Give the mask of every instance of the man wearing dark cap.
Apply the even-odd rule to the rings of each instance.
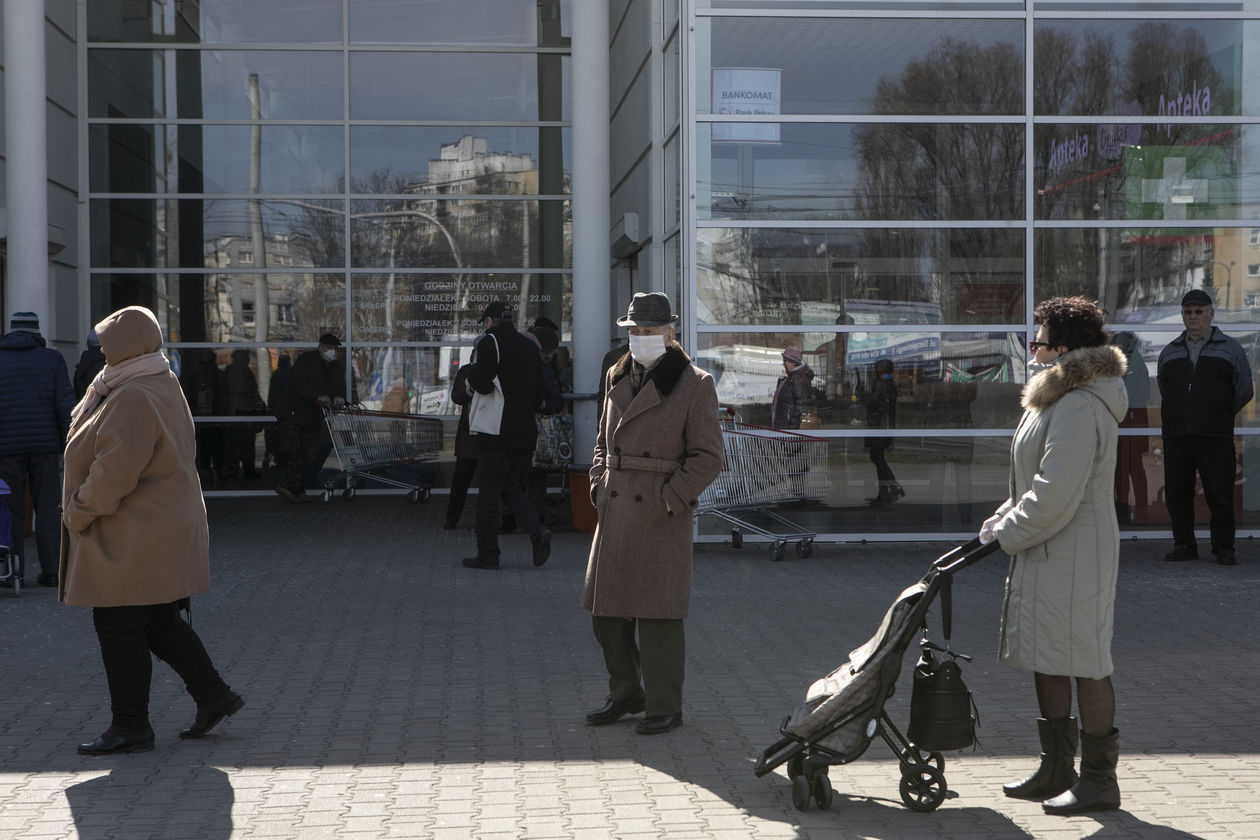
[[[272,409],[276,417],[280,462],[283,472],[283,481],[274,491],[288,502],[311,502],[316,498],[305,493],[306,476],[320,461],[320,435],[325,407],[340,408],[346,404],[345,361],[339,350],[341,342],[334,334],[326,333],[320,336],[318,348],[301,353],[296,360],[287,386]]]
[[[20,559],[16,577],[24,582],[23,527],[25,516],[25,495],[28,482],[35,509],[35,533],[41,571],[37,580],[41,586],[57,587],[60,558],[60,504],[61,486],[60,457],[65,447],[71,412],[75,402],[66,363],[60,352],[46,348],[36,313],[19,311],[11,316],[8,333],[0,340],[0,477],[12,491],[6,496],[13,519],[13,553]],[[5,580],[4,586],[12,586],[12,578]]]
[[[1211,549],[1218,563],[1230,566],[1236,564],[1234,501],[1235,472],[1234,417],[1253,398],[1253,386],[1248,359],[1238,342],[1211,325],[1215,313],[1211,297],[1197,288],[1186,293],[1182,300],[1182,317],[1186,330],[1163,349],[1158,360],[1157,379],[1160,388],[1165,482],[1165,501],[1172,524],[1174,546],[1164,560],[1181,561],[1198,559],[1194,522],[1195,472],[1200,476],[1210,514]]]
[[[481,320],[486,333],[477,343],[467,377],[469,385],[477,394],[488,395],[494,393],[496,377],[503,393],[503,409],[498,434],[473,432],[472,439],[478,454],[478,494],[475,519],[477,556],[462,559],[465,568],[495,570],[500,566],[499,532],[501,512],[500,497],[505,494],[517,523],[531,537],[533,566],[543,566],[549,557],[552,533],[540,520],[528,495],[527,482],[537,435],[535,412],[544,395],[543,373],[538,345],[515,329],[512,310],[503,302],[495,301],[485,307]]]
[[[681,725],[685,648],[683,622],[688,614],[692,571],[692,523],[699,496],[720,472],[723,458],[722,437],[717,417],[718,403],[713,377],[694,365],[676,341],[669,298],[664,293],[635,293],[626,316],[616,323],[629,328],[629,351],[606,373],[605,392],[590,473],[590,494],[599,517],[589,556],[581,605],[592,613],[594,633],[604,655],[610,693],[604,706],[585,715],[588,725],[609,725],[630,714],[646,713],[635,729],[641,735],[663,734]]]

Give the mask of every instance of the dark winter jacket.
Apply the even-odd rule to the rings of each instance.
[[[318,429],[323,421],[322,407],[316,402],[320,396],[346,398],[345,385],[345,362],[342,356],[330,363],[323,361],[317,349],[301,353],[297,358],[288,386],[273,409],[276,419],[289,421],[300,427],[310,430]],[[348,401],[356,403],[358,397],[352,397]]]
[[[106,358],[99,345],[89,345],[82,353],[74,371],[73,380],[74,393],[77,400],[81,400],[95,377],[103,368],[106,363]]]
[[[898,396],[897,387],[891,378],[876,377],[866,401],[866,424],[869,429],[887,429],[896,428],[896,403]],[[866,437],[863,444],[869,448],[892,448],[894,438],[889,437]]]
[[[802,415],[807,411],[812,411],[814,406],[812,383],[814,375],[808,365],[802,364],[785,376],[779,379],[772,401],[772,428],[792,430],[801,428]]]
[[[1213,326],[1196,365],[1191,365],[1185,332],[1168,344],[1160,354],[1157,369],[1157,380],[1161,394],[1162,433],[1164,437],[1198,436],[1232,438],[1234,433],[1234,416],[1252,399],[1254,391],[1247,357],[1237,341]]]
[[[545,396],[541,358],[536,345],[516,330],[512,322],[503,322],[487,331],[487,335],[478,341],[475,350],[475,360],[470,366],[468,380],[473,389],[482,395],[493,392],[493,379],[498,376],[504,395],[504,408],[499,435],[473,434],[474,444],[479,449],[496,449],[533,450],[537,441],[536,409]]]
[[[451,389],[451,401],[462,408],[458,423],[454,446],[454,452],[457,458],[477,458],[477,451],[472,442],[469,428],[468,409],[471,399],[467,384],[467,378],[470,366],[464,364],[458,370]]]
[[[64,449],[70,422],[70,413],[75,403],[67,366],[61,354],[45,346],[44,340],[39,334],[14,330],[0,339],[0,456],[60,454]]]

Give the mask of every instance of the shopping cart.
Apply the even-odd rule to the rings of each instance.
[[[407,502],[428,501],[431,487],[414,482],[403,481],[381,474],[382,470],[435,459],[442,448],[442,421],[437,418],[418,415],[373,411],[356,406],[342,408],[325,408],[324,417],[342,471],[324,483],[322,502],[329,503],[335,485],[345,482],[341,497],[348,501],[355,497],[358,480],[369,476],[376,481],[408,490]]]
[[[742,548],[744,530],[769,539],[769,555],[773,561],[783,560],[786,543],[795,539],[797,557],[805,558],[811,556],[816,535],[769,508],[778,503],[824,498],[829,490],[828,441],[795,432],[745,424],[733,409],[727,408],[720,411],[724,453],[723,467],[717,478],[699,497],[696,515],[711,514],[730,523],[733,548]],[[764,527],[751,520],[753,516],[769,525]]]
[[[22,583],[21,564],[18,556],[12,551],[13,539],[13,528],[21,525],[15,526],[12,520],[7,497],[11,491],[6,482],[0,479],[0,582],[10,584],[14,595],[20,595]]]

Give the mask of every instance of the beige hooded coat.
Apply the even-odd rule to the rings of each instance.
[[[1100,679],[1112,674],[1111,645],[1119,550],[1113,486],[1117,449],[1117,425],[1127,412],[1127,394],[1123,381],[1126,365],[1123,353],[1113,346],[1075,349],[1031,379],[1021,399],[1025,410],[1013,439],[1009,499],[996,511],[1002,516],[993,530],[1002,548],[1012,555],[1001,624],[999,659],[1008,665],[1046,674]]]
[[[167,604],[209,588],[208,532],[206,514],[195,464],[195,441],[192,417],[176,375],[170,372],[135,377],[115,387],[68,439],[65,455],[59,599],[68,605],[102,607]],[[95,327],[109,365],[162,348],[161,330],[151,311],[140,307],[129,307],[113,313]]]
[[[676,342],[650,371],[637,395],[631,391],[629,353],[609,370],[590,476],[591,496],[599,518],[589,557],[581,605],[597,616],[666,619],[681,619],[687,617],[692,575],[693,517],[701,492],[719,475],[723,458],[722,436],[717,417],[718,402],[713,377],[693,365]]]

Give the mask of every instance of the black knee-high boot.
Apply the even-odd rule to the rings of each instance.
[[[1058,795],[1070,789],[1079,780],[1075,768],[1075,758],[1077,746],[1076,718],[1066,717],[1053,719],[1039,718],[1037,722],[1041,745],[1041,764],[1033,775],[1019,782],[1003,785],[1003,792],[1010,797],[1034,800],[1044,800]]]

